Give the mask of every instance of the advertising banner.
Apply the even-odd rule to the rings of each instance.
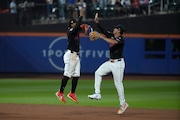
[[[0,42],[0,71],[9,72],[15,72],[13,71],[20,72],[63,72],[64,65],[63,58],[64,52],[66,52],[67,48],[67,37],[21,37],[17,36],[19,37],[1,37]],[[87,73],[91,73],[95,71],[100,64],[109,58],[109,48],[107,43],[100,40],[92,42],[86,37],[82,37],[84,38],[81,38],[80,53],[79,53],[81,60],[81,71]]]

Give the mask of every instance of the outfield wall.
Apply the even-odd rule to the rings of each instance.
[[[125,17],[104,19],[100,19],[101,24],[103,25],[105,29],[111,30],[114,27],[112,26],[120,23],[124,25],[126,29],[125,36],[125,41],[124,55],[126,62],[126,67],[125,72],[128,74],[171,74],[176,75],[180,74],[180,17],[180,13],[176,14],[167,14],[147,16],[129,17]],[[16,24],[16,15],[12,14],[0,14],[0,59],[0,72],[21,72],[54,73],[62,72],[64,66],[62,59],[63,54],[66,48],[66,35],[67,23],[50,24],[38,25],[27,25],[21,26]],[[98,68],[100,64],[109,59],[109,55],[108,50],[108,44],[101,40],[94,42],[90,42],[86,35],[82,34],[81,47],[81,69],[82,73],[92,73]],[[93,20],[84,21],[84,22],[91,25],[96,30],[98,30]]]
[[[0,33],[0,72],[21,72],[54,73],[63,72],[64,63],[63,62],[63,55],[66,50],[67,39],[65,33],[60,34],[58,33],[6,33]],[[125,34],[125,42],[124,55],[126,63],[126,67],[125,72],[127,74],[171,74],[176,75],[180,74],[180,45],[180,35],[170,34]],[[90,42],[87,36],[82,35],[81,42],[81,50],[80,54],[81,58],[81,73],[93,73],[99,66],[101,64],[109,58],[109,45],[105,42],[103,40],[99,40],[94,42]]]

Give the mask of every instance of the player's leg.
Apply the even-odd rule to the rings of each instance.
[[[70,70],[69,69],[71,66],[71,62],[70,57],[71,59],[71,53],[67,52],[66,52],[63,57],[64,62],[65,64],[64,68],[64,72],[63,76],[64,74],[62,81],[61,80],[60,92],[63,93],[67,83],[70,77],[71,77],[69,73]]]
[[[75,66],[74,70],[74,74],[71,76],[73,77],[72,80],[72,87],[71,92],[74,93],[75,93],[76,88],[78,83],[78,80],[80,76],[80,59],[78,55],[77,57],[77,64]]]
[[[110,71],[111,73],[111,70],[109,64],[111,62],[108,61],[104,63],[95,71],[95,82],[94,86],[95,90],[95,93],[100,93],[100,89],[102,78],[102,76],[107,75]]]
[[[91,95],[88,95],[88,98],[93,99],[95,99],[100,100],[101,98],[100,90],[102,78],[102,76],[107,75],[110,71],[111,73],[110,65],[109,67],[110,61],[108,61],[104,63],[95,71],[95,84],[94,82],[95,93]]]
[[[79,77],[73,77],[72,80],[72,86],[71,90],[68,94],[67,97],[69,98],[74,102],[78,103],[78,99],[77,99],[75,91],[77,86]]]
[[[75,68],[74,74],[71,76],[73,77],[72,80],[72,87],[70,92],[67,96],[72,100],[77,103],[78,103],[78,99],[77,98],[75,92],[78,82],[80,75],[80,60],[78,60],[78,61]]]
[[[123,81],[122,83],[123,79],[124,73],[125,64],[123,58],[121,61],[114,63],[112,63],[112,72],[114,80],[114,82],[116,89],[118,93],[120,104],[120,109],[118,110],[118,114],[121,114],[127,109],[128,105],[125,101],[124,90]]]
[[[56,95],[61,102],[65,103],[66,101],[64,97],[64,90],[69,79],[68,70],[70,63],[69,61],[70,57],[70,53],[66,52],[63,57],[63,58],[65,65],[64,70],[64,74],[62,75],[64,75],[61,81],[60,88],[56,93]]]
[[[76,62],[72,61],[72,55],[70,51],[68,51],[64,54],[63,59],[65,64],[64,69],[64,75],[63,73],[64,76],[62,80],[60,88],[60,92],[63,93],[69,78],[71,77],[72,71],[74,69],[73,66],[75,63]]]
[[[124,101],[125,103],[124,92],[124,87],[122,81],[123,81],[124,71],[124,65],[123,61],[119,61],[119,62],[112,63],[111,68],[112,66],[112,72],[115,86],[117,90],[119,97],[120,105],[123,105]]]
[[[64,97],[64,90],[68,81],[69,77],[65,76],[61,79],[63,80],[61,82],[60,89],[56,92],[55,96],[56,95],[61,102],[66,103],[66,101]]]

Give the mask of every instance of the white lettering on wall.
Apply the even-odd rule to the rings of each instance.
[[[54,46],[59,46],[57,45],[61,46],[59,42],[59,41],[63,40],[67,40],[67,37],[59,37],[55,39],[54,39],[50,44],[48,49],[43,49],[42,52],[44,58],[48,58],[49,61],[52,66],[57,69],[63,71],[63,67],[62,67],[55,62],[54,58],[59,58],[63,57],[63,56],[66,51],[65,49],[65,51],[61,49],[57,49],[57,47],[55,50]],[[81,46],[80,45],[81,50],[80,50],[79,54],[81,58],[98,58],[96,59],[104,57],[105,58],[109,58],[109,50],[83,50]]]

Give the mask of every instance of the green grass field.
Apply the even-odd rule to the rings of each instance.
[[[28,79],[0,79],[0,103],[5,103],[28,104],[40,104],[63,105],[86,106],[103,106],[118,107],[119,103],[117,93],[114,84],[113,80],[103,80],[102,83],[101,88],[102,100],[98,101],[99,100],[91,100],[87,98],[87,94],[92,94],[94,91],[94,80],[79,80],[76,93],[79,100],[78,104],[74,103],[66,97],[67,103],[65,104],[59,102],[55,95],[55,91],[56,92],[60,85],[60,80],[54,80],[50,79],[48,80],[32,79],[34,80]],[[180,81],[165,81],[155,80],[151,81],[141,80],[124,80],[125,96],[126,100],[129,104],[131,108],[142,108],[165,109],[171,109],[180,110]],[[65,94],[69,93],[71,86],[71,80],[69,80],[65,90]]]

